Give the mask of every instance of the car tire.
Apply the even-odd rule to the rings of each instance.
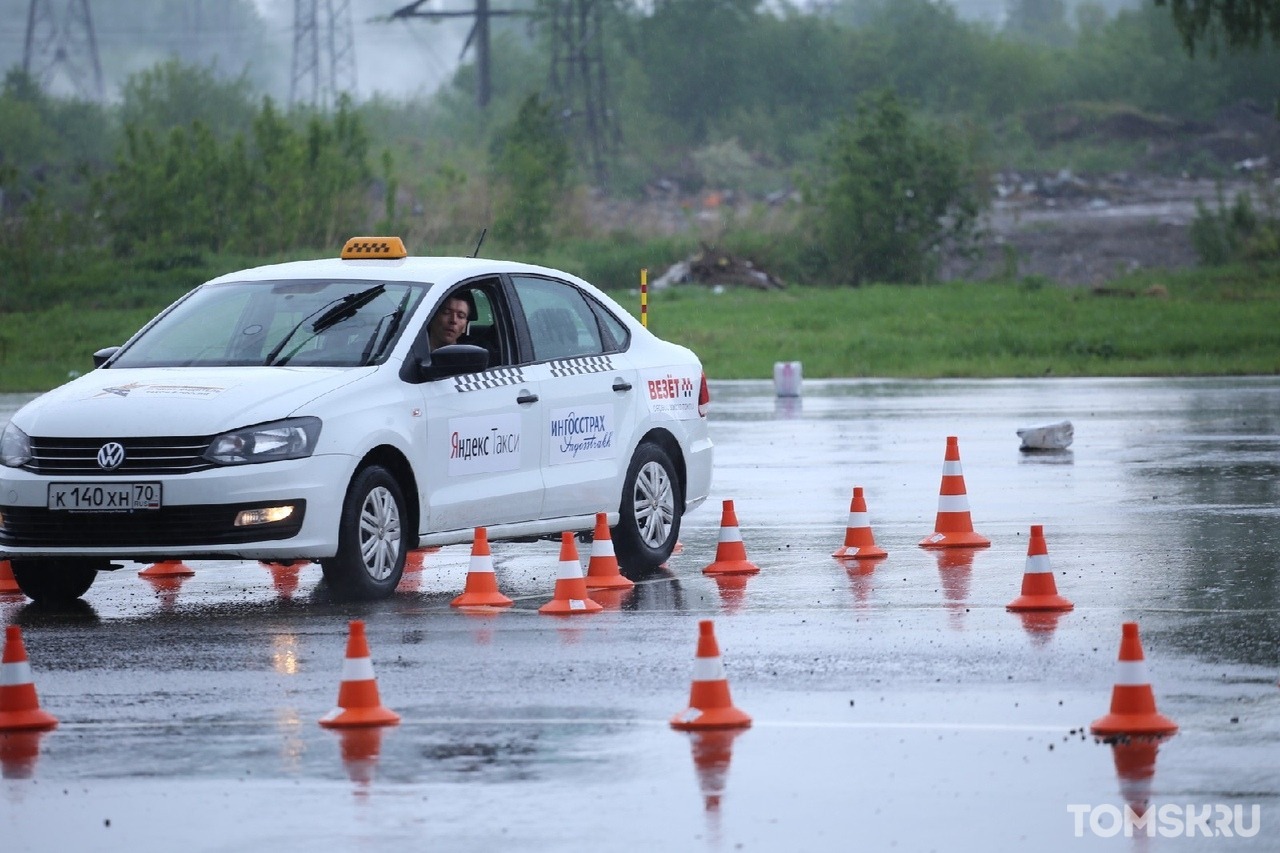
[[[407,517],[403,493],[397,479],[386,469],[376,464],[359,470],[349,485],[340,518],[338,551],[335,557],[320,561],[325,580],[339,597],[356,600],[371,600],[390,597],[401,579],[407,554],[407,538],[402,526]]]
[[[58,605],[72,602],[82,597],[92,585],[99,570],[108,568],[110,564],[102,560],[79,558],[16,558],[9,561],[16,583],[22,592],[38,604]]]
[[[619,565],[623,568],[640,571],[650,571],[659,567],[670,557],[678,538],[684,502],[675,466],[667,452],[656,444],[643,443],[637,449],[630,462],[624,483],[620,507],[620,518],[611,535]]]

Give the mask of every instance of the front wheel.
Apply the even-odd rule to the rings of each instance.
[[[398,482],[387,469],[373,464],[357,472],[347,491],[339,523],[339,542],[336,557],[320,561],[324,578],[341,597],[360,600],[371,600],[391,596],[401,578],[407,553],[407,541],[402,526],[406,517],[404,496]]]
[[[23,593],[37,603],[55,605],[70,603],[83,596],[92,585],[99,570],[109,569],[110,565],[108,561],[86,558],[14,558],[10,562],[15,581]]]
[[[660,567],[670,556],[678,538],[683,507],[683,496],[674,464],[666,451],[654,444],[645,443],[638,447],[631,461],[625,478],[620,508],[620,520],[612,535],[619,564],[624,568],[646,571]]]

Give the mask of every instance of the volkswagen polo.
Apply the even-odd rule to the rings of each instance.
[[[602,291],[572,274],[525,263],[481,259],[409,256],[398,237],[349,240],[340,257],[256,267],[215,278],[177,300],[122,345],[96,352],[94,370],[35,399],[16,413],[0,435],[0,545],[23,592],[37,601],[67,601],[86,594],[98,573],[135,563],[188,558],[319,562],[326,582],[345,598],[372,599],[392,594],[411,549],[472,541],[475,527],[485,526],[491,539],[531,539],[593,529],[595,512],[607,512],[621,567],[642,570],[665,562],[678,538],[682,516],[707,499],[714,454],[706,423],[708,389],[702,366],[691,350],[659,339]]]

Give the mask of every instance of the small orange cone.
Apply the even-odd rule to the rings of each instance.
[[[589,590],[612,589],[631,589],[635,583],[622,575],[616,557],[607,522],[607,514],[599,511],[596,515],[596,521],[586,577],[586,586]]]
[[[1172,720],[1158,713],[1153,691],[1148,679],[1137,623],[1127,622],[1122,625],[1122,636],[1117,667],[1117,673],[1111,701],[1110,712],[1091,723],[1091,732],[1097,736],[1136,735],[1172,735],[1179,728]]]
[[[962,547],[989,547],[990,540],[974,532],[961,465],[957,437],[948,435],[934,532],[919,543],[920,547],[931,548]]]
[[[724,500],[723,505],[721,525],[715,560],[703,569],[703,574],[754,574],[760,571],[759,567],[748,560],[740,531],[733,500]]]
[[[476,527],[469,567],[463,592],[451,601],[452,607],[506,607],[513,605],[513,600],[499,592],[493,562],[487,537],[487,527]]]
[[[688,708],[672,718],[670,723],[673,728],[686,731],[713,729],[745,728],[751,726],[751,717],[733,705],[727,680],[711,620],[700,620],[699,625],[699,636]]]
[[[3,655],[0,659],[0,731],[31,730],[35,731],[52,729],[58,725],[57,719],[40,708],[31,670],[23,642],[20,627],[10,624],[7,628]]]
[[[574,615],[586,613],[600,612],[604,609],[599,603],[589,598],[585,581],[574,541],[574,534],[566,531],[562,535],[558,574],[555,585],[553,599],[538,609],[540,613],[555,615]]]
[[[139,577],[149,578],[168,577],[187,577],[195,575],[195,571],[180,560],[164,560],[153,564],[147,568],[138,572]]]
[[[365,622],[353,619],[349,624],[349,636],[343,668],[337,706],[318,721],[321,726],[330,728],[391,725],[399,723],[399,715],[382,706],[365,633]]]
[[[0,560],[0,594],[21,594],[21,590],[16,581],[10,562],[7,560]]]
[[[887,558],[887,552],[876,545],[870,524],[863,487],[854,487],[845,537],[843,546],[836,550],[832,556],[838,559],[852,558],[870,560]]]
[[[1007,605],[1007,611],[1071,611],[1074,606],[1072,602],[1058,594],[1052,572],[1042,525],[1032,525],[1020,595]]]

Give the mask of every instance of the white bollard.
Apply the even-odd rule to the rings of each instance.
[[[801,393],[802,377],[802,363],[797,361],[790,362],[777,362],[774,366],[774,379],[776,395],[780,397],[799,397]]]

